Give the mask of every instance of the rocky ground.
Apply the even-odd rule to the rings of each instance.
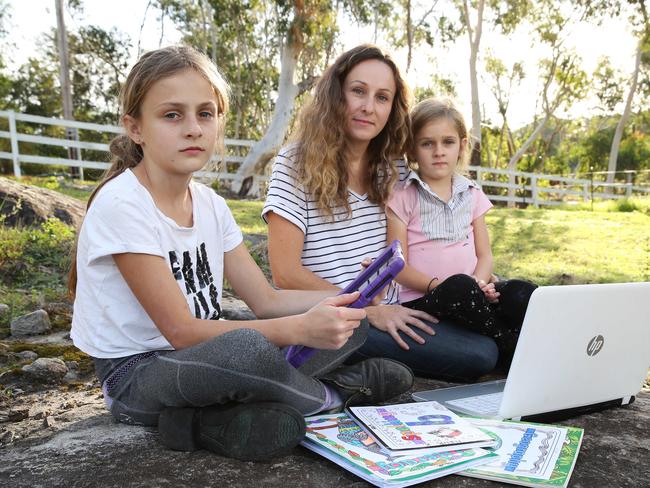
[[[65,349],[72,344],[66,331],[49,334],[6,339],[0,342],[0,356],[4,362],[13,361],[14,367],[5,371],[0,380],[4,388],[0,397],[0,486],[23,487],[132,487],[171,486],[175,488],[213,486],[288,486],[311,487],[368,486],[364,482],[330,462],[300,447],[284,458],[268,463],[247,463],[219,457],[207,452],[181,453],[167,450],[158,443],[155,429],[116,424],[106,410],[98,382],[81,361],[65,361],[65,354],[55,366],[32,367],[39,360],[33,350],[45,351],[55,346]],[[607,487],[646,487],[650,478],[650,387],[647,383],[636,402],[628,407],[578,417],[562,423],[585,428],[584,441],[570,486],[590,488]],[[422,486],[459,487],[490,487],[498,484],[483,480],[452,476],[429,482]],[[250,317],[250,312],[234,297],[227,297],[231,317]],[[448,386],[444,382],[418,379],[413,390]],[[395,401],[409,401],[408,393]],[[19,342],[21,352],[11,352]]]

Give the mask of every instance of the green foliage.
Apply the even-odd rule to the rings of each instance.
[[[96,26],[82,26],[76,31],[68,33],[71,81],[74,118],[81,121],[110,124],[118,124],[118,111],[117,101],[120,83],[125,77],[129,56],[130,42],[116,30],[106,31]],[[48,117],[62,117],[62,107],[59,77],[59,55],[56,45],[55,29],[41,36],[42,49],[36,57],[29,58],[16,72],[8,75],[2,70],[0,77],[0,110],[9,110]],[[60,138],[65,138],[65,128],[33,123],[17,122],[17,130],[22,133]],[[63,158],[69,157],[67,150],[61,147],[21,142],[20,153]],[[67,167],[21,164],[23,174],[59,173],[67,171]],[[109,142],[113,134],[79,130],[79,139],[90,142]],[[103,151],[83,150],[85,160],[106,161],[108,156]],[[1,160],[0,167],[4,173],[12,172],[10,161]],[[10,151],[9,139],[0,139],[0,151]],[[0,68],[4,68],[0,58]]]
[[[0,274],[5,284],[23,288],[36,288],[40,289],[53,288],[63,289],[65,285],[64,276],[70,264],[70,253],[75,237],[75,230],[53,217],[37,229],[0,227]]]

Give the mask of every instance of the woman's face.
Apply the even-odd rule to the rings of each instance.
[[[392,70],[388,65],[379,60],[367,60],[358,64],[349,72],[344,81],[343,87],[344,97],[346,104],[346,135],[349,142],[365,143],[367,144],[380,133],[385,126],[390,115],[396,91],[396,85]]]

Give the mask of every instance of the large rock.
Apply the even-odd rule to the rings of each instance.
[[[10,327],[11,331],[11,335],[16,337],[23,336],[43,334],[51,329],[49,317],[46,311],[42,310],[37,310],[37,311],[18,317],[11,321]]]
[[[168,450],[159,443],[156,429],[115,423],[96,396],[79,398],[79,408],[61,414],[51,413],[57,419],[51,428],[39,430],[51,435],[7,441],[0,454],[0,485],[15,488],[45,486],[83,487],[96,486],[107,488],[166,486],[193,488],[207,486],[232,487],[279,487],[335,488],[352,486],[358,488],[370,486],[344,469],[305,448],[297,447],[286,457],[263,463],[242,462],[217,456],[205,451],[189,453]],[[637,401],[630,406],[577,417],[560,423],[585,428],[585,434],[576,466],[570,481],[571,488],[647,487],[650,476],[650,393],[639,394]],[[454,476],[449,476],[416,486],[424,488],[492,488],[505,485],[485,480]],[[447,385],[442,382],[418,379],[416,390]],[[408,394],[396,400],[408,401]],[[80,394],[72,391],[66,395]]]
[[[64,362],[60,359],[54,358],[39,358],[30,364],[22,367],[22,371],[35,378],[41,381],[52,383],[59,382],[65,377],[68,372],[68,368]]]
[[[45,222],[48,218],[55,217],[65,223],[78,228],[83,218],[85,211],[85,207],[83,203],[76,199],[52,190],[22,184],[9,179],[0,177],[0,215],[4,215],[4,225],[9,226],[22,225],[27,226],[37,226]]]

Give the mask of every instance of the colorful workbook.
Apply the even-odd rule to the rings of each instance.
[[[306,435],[303,446],[323,456],[370,483],[380,487],[404,487],[454,473],[492,460],[496,455],[480,448],[433,453],[421,455],[396,455],[385,451],[355,422],[345,412],[340,414],[318,415],[306,418]]]
[[[379,406],[370,406],[350,407],[347,412],[379,445],[395,454],[422,454],[447,451],[453,449],[464,449],[480,447],[493,447],[496,443],[494,438],[435,401]]]
[[[498,457],[481,466],[468,469],[459,473],[460,475],[480,478],[532,487],[566,487],[576,462],[584,431],[578,428],[474,418],[468,419],[474,424],[494,436],[499,442],[492,450]]]

